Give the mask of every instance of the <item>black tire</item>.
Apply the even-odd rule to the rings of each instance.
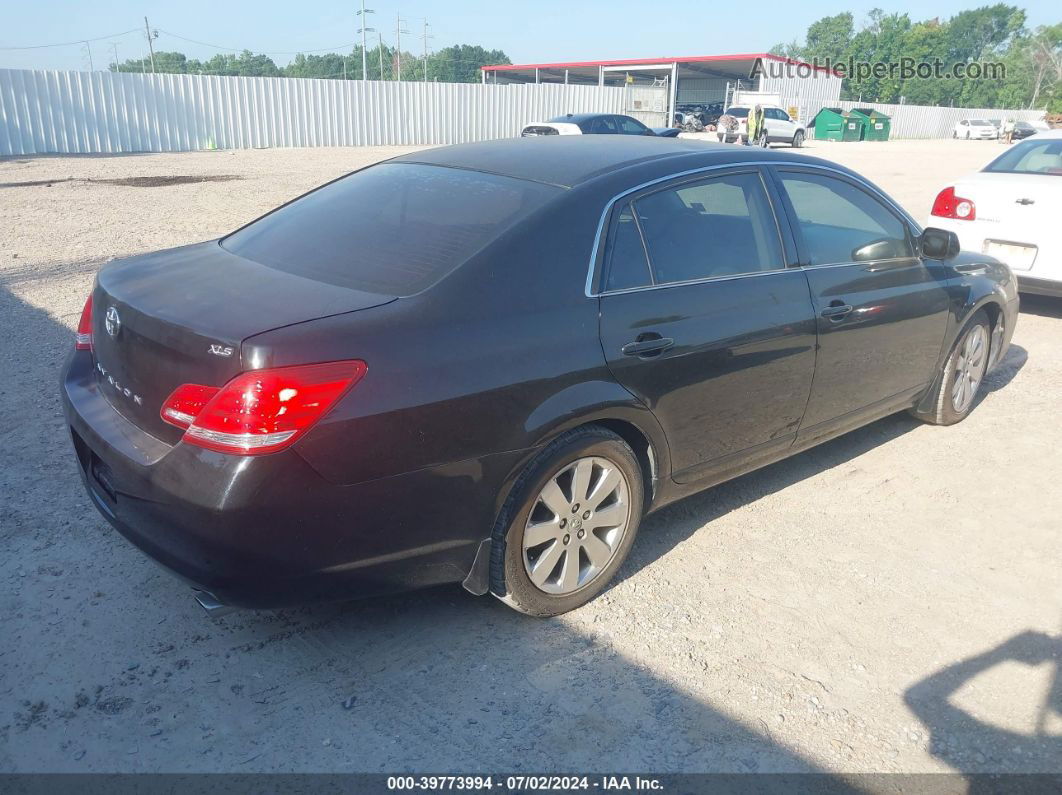
[[[803,131],[797,130],[794,134],[791,144],[792,148],[800,148],[804,141],[804,135]]]
[[[928,423],[938,425],[952,425],[966,418],[976,403],[977,395],[983,383],[992,352],[991,347],[993,337],[990,319],[982,309],[972,316],[958,336],[938,378],[934,385],[931,413],[922,413],[912,412],[918,418]],[[965,346],[972,335],[980,334],[983,341],[983,348],[975,369],[970,373],[976,377],[976,383],[968,400],[961,405],[956,405],[956,385],[960,375],[959,367],[963,367]]]
[[[559,615],[579,607],[593,599],[606,587],[625,560],[637,534],[644,507],[644,483],[641,468],[632,450],[621,437],[602,427],[590,425],[564,433],[541,451],[519,477],[496,522],[491,549],[491,592],[515,610],[529,615],[542,617]],[[626,479],[629,510],[625,529],[617,540],[607,564],[584,585],[573,592],[561,594],[547,593],[532,582],[525,565],[524,532],[541,493],[547,483],[578,461],[590,457],[608,460]],[[577,560],[582,561],[581,552],[576,551]]]

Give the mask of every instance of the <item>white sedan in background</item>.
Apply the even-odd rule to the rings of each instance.
[[[1062,297],[1062,133],[1061,129],[1035,135],[1015,144],[981,170],[943,189],[936,198],[927,225],[953,231],[958,235],[962,249],[990,254],[1007,263],[1016,275],[1021,292]]]
[[[953,138],[966,139],[994,140],[999,138],[1000,131],[991,121],[982,119],[969,119],[960,121],[956,124],[953,130]]]

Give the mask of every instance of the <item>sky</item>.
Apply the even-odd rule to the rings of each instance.
[[[934,16],[947,17],[967,9],[989,4],[993,0],[938,0],[929,11],[925,3],[880,2],[818,4],[776,0],[761,0],[757,3],[698,0],[669,0],[663,4],[638,0],[538,0],[534,2],[471,0],[367,0],[369,27],[378,29],[387,45],[394,45],[397,13],[403,17],[402,49],[421,53],[423,22],[429,22],[430,50],[464,42],[505,51],[514,63],[761,52],[780,42],[802,39],[808,25],[821,17],[850,9],[858,25],[872,8],[909,13],[914,21]],[[94,69],[105,69],[114,58],[113,42],[122,61],[147,55],[143,15],[159,33],[155,50],[176,50],[203,60],[217,53],[246,49],[269,54],[279,66],[288,63],[296,51],[347,51],[359,38],[355,13],[361,0],[301,2],[269,0],[183,0],[179,3],[156,0],[95,0],[91,2],[9,2],[0,19],[0,68],[88,69],[90,48]],[[1011,0],[1027,11],[1029,26],[1062,22],[1062,9],[1055,0]],[[88,38],[96,41],[30,49],[8,48],[80,41]]]

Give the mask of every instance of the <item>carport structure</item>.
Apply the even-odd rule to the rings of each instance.
[[[677,106],[727,103],[734,89],[771,92],[805,107],[815,105],[813,113],[822,105],[839,100],[841,79],[825,68],[768,53],[748,53],[731,55],[714,55],[482,66],[482,79],[485,84],[548,83],[612,86],[644,86],[666,91],[667,119],[673,118]]]

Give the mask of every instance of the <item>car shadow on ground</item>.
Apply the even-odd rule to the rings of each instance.
[[[1042,632],[1027,631],[1012,637],[996,647],[949,665],[908,688],[904,695],[905,703],[930,732],[929,752],[956,770],[966,773],[987,773],[1010,767],[1033,773],[1058,773],[1062,758],[1062,735],[1057,727],[1062,724],[1062,635],[1053,636]],[[994,668],[1013,663],[1028,667],[1050,666],[1049,685],[1028,733],[990,724],[951,702],[952,697],[976,677]],[[999,792],[1000,783],[973,779],[970,791]]]

